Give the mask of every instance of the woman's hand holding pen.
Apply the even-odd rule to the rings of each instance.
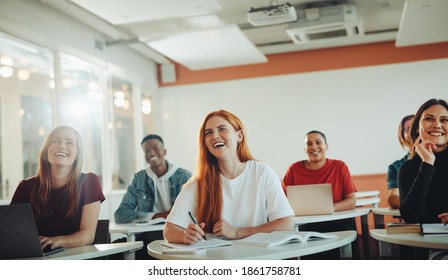
[[[201,224],[197,225],[194,223],[190,223],[187,228],[183,231],[183,243],[188,244],[193,244],[204,239],[204,237],[203,237],[205,234],[203,230],[205,223],[199,223]]]

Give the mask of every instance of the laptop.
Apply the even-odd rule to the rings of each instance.
[[[286,191],[288,200],[296,216],[312,215],[316,215],[333,214],[334,212],[332,189],[331,184],[310,184],[304,185],[287,186]]]
[[[44,251],[41,247],[40,243],[39,236],[32,209],[30,204],[13,204],[0,206],[0,259],[28,258],[45,256],[63,250],[64,248],[49,249]]]

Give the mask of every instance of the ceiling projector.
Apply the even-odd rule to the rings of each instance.
[[[292,22],[297,20],[297,15],[295,7],[289,3],[284,4],[279,4],[275,5],[275,4],[269,6],[257,8],[251,8],[247,15],[248,22],[255,26],[262,26],[278,24]]]

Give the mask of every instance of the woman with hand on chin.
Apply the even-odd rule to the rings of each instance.
[[[77,130],[68,126],[61,126],[54,129],[47,137],[39,153],[39,163],[37,175],[20,182],[10,204],[21,203],[31,203],[40,238],[42,248],[49,246],[53,248],[62,247],[75,247],[89,244],[93,242],[100,209],[100,203],[105,200],[101,187],[101,182],[96,174],[81,172],[82,164],[82,140]]]
[[[448,113],[448,105],[446,101],[439,99],[430,99],[422,105],[417,112],[411,127],[412,148],[410,151],[410,159],[403,164],[399,171],[398,181],[400,196],[400,214],[405,221],[409,223],[448,223]],[[430,258],[448,258],[448,251],[435,251],[430,254]]]
[[[220,110],[209,113],[202,122],[199,133],[199,147],[198,164],[196,175],[184,186],[175,203],[168,217],[164,230],[164,236],[167,241],[177,243],[193,244],[203,239],[204,233],[212,233],[219,237],[230,239],[240,239],[259,232],[286,231],[292,231],[294,214],[282,190],[279,178],[270,167],[253,159],[247,145],[246,136],[242,122],[234,115],[224,110]],[[199,225],[194,224],[188,214],[189,210],[195,216]]]

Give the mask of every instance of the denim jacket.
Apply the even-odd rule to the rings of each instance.
[[[154,182],[147,174],[146,170],[144,169],[136,173],[135,173],[126,193],[123,197],[121,204],[115,212],[114,217],[116,223],[130,223],[137,219],[143,219],[147,218],[149,212],[153,212],[156,191]],[[182,185],[186,183],[192,175],[190,171],[183,169],[179,167],[168,180],[169,180],[171,186],[170,187],[171,203],[174,204],[174,202],[180,192]]]

